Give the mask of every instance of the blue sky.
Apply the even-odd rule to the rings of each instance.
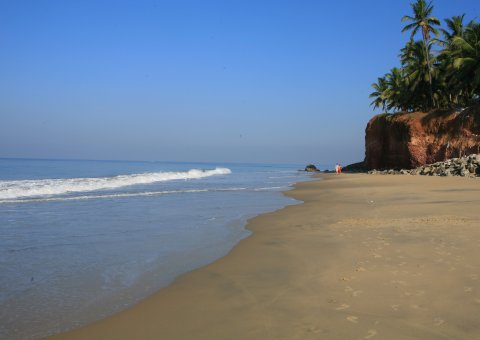
[[[313,163],[346,163],[363,160],[364,154],[364,132],[366,124],[374,113],[370,106],[371,83],[397,64],[398,52],[408,38],[408,33],[401,34],[401,17],[411,12],[409,1],[364,0],[336,1],[207,1],[44,1],[0,0],[0,157],[247,162]],[[441,19],[464,13],[469,20],[480,15],[480,2],[475,0],[436,0],[434,14]]]

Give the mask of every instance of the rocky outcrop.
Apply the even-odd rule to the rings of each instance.
[[[318,172],[319,170],[315,165],[311,164],[310,164],[306,166],[305,169],[306,172]]]
[[[455,158],[444,161],[422,166],[411,170],[406,169],[396,170],[392,169],[386,170],[371,170],[367,172],[370,174],[394,174],[436,176],[451,176],[474,177],[480,177],[480,155],[472,154],[470,155],[459,158]]]
[[[366,147],[365,168],[370,169],[411,169],[428,164],[444,161],[451,158],[460,157],[467,154],[480,153],[480,104],[461,111],[434,111],[427,113],[420,112],[388,114],[377,115],[370,120],[366,129]]]
[[[353,173],[362,173],[366,172],[366,170],[364,162],[360,162],[356,163],[350,164],[342,168],[342,172]]]

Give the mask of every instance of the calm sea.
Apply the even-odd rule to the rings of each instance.
[[[105,161],[28,160],[0,159],[0,338],[11,339],[38,338],[97,320],[129,306],[169,283],[180,274],[211,262],[224,255],[240,240],[250,233],[244,228],[247,219],[264,212],[272,211],[297,202],[280,194],[293,183],[311,178],[299,170],[300,165],[272,165]]]

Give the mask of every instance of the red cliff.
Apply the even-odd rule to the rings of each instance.
[[[366,149],[365,166],[369,169],[396,168],[404,168],[409,169],[472,153],[480,154],[480,104],[459,112],[453,111],[434,111],[427,113],[420,112],[388,114],[377,115],[370,120],[366,129]]]

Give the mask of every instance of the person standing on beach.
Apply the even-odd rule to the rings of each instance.
[[[336,174],[340,174],[342,171],[342,169],[341,164],[337,163],[335,167],[335,170]]]

